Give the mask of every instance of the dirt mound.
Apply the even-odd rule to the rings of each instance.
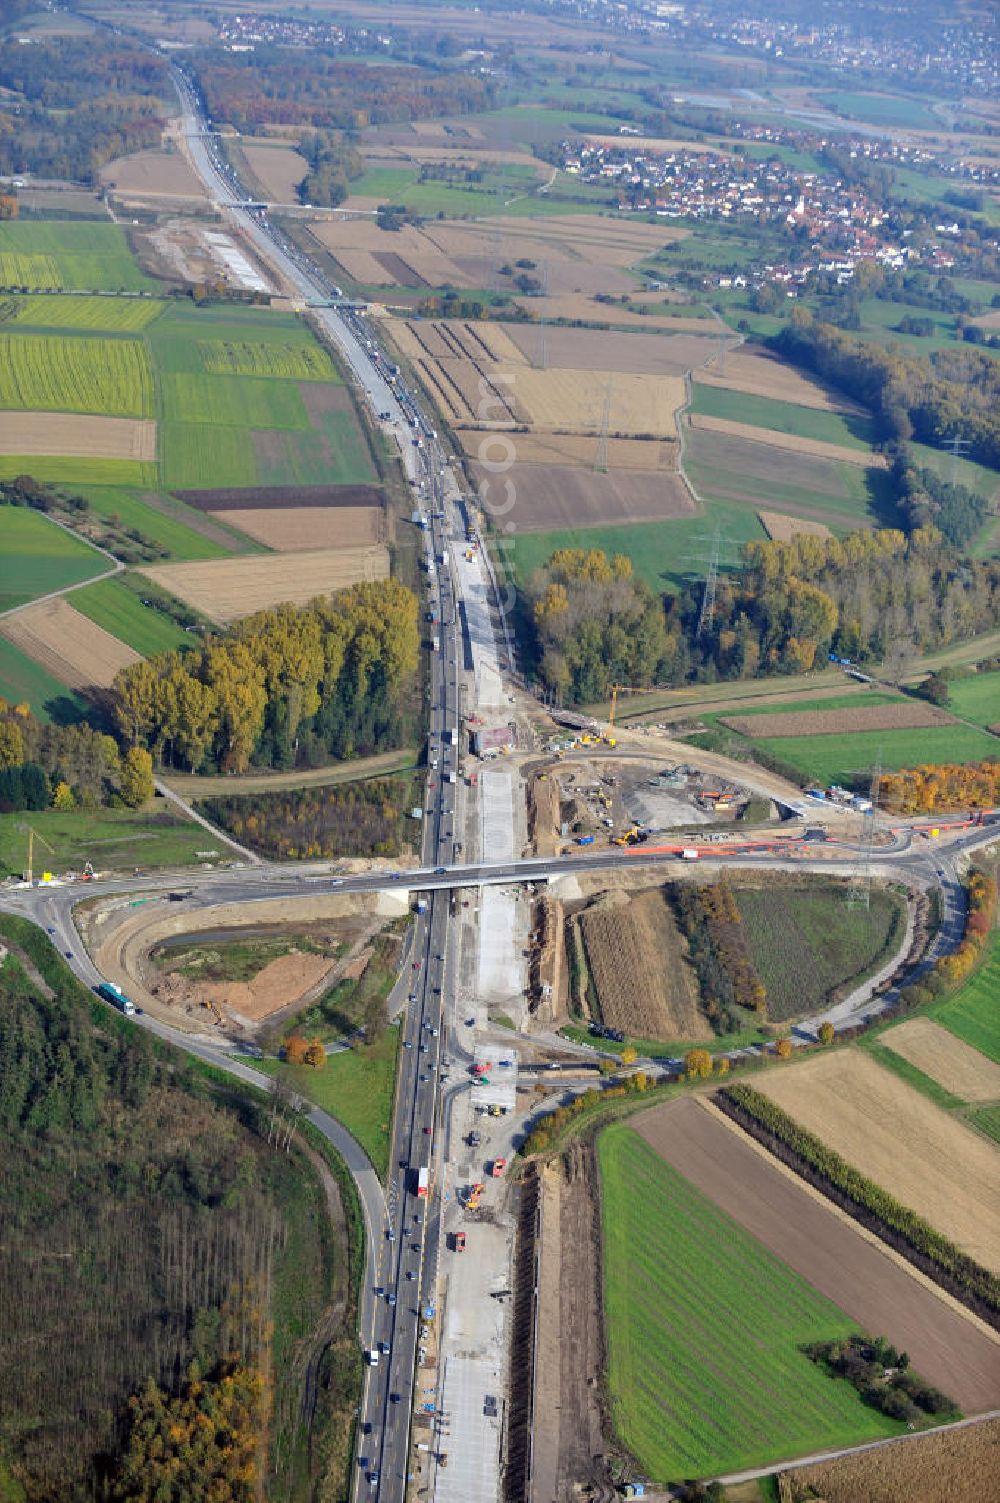
[[[174,1004],[216,1007],[238,1018],[259,1021],[298,1001],[308,992],[319,985],[338,963],[334,957],[292,952],[269,962],[249,982],[193,982],[180,974],[164,975],[155,988],[155,994],[163,1000]]]

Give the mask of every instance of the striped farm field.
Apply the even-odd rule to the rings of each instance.
[[[22,219],[0,222],[0,287],[9,290],[48,290],[128,292],[158,291],[159,286],[140,271],[131,253],[123,230],[116,224],[85,221],[37,221]]]
[[[880,1036],[879,1042],[935,1081],[951,1094],[966,1102],[1000,1102],[1000,1065],[928,1017],[916,1017],[887,1030]]]
[[[140,596],[119,579],[105,579],[72,592],[69,598],[74,609],[140,655],[151,656],[161,651],[190,645],[193,638],[168,616],[154,607],[144,605]]]
[[[198,348],[205,371],[211,374],[335,382],[339,379],[330,359],[316,342],[260,343],[247,340],[233,341],[199,341]]]
[[[849,1385],[826,1376],[800,1349],[806,1344],[848,1334],[857,1328],[851,1319],[713,1204],[632,1129],[622,1123],[604,1130],[597,1144],[602,1200],[604,1297],[613,1417],[617,1432],[649,1477],[664,1483],[757,1466],[801,1454],[894,1433],[897,1427],[861,1402]]]
[[[759,441],[768,442],[769,434],[781,434],[844,448],[869,451],[875,435],[871,418],[815,408],[756,394],[703,385],[696,382],[693,388],[691,412],[762,430]]]
[[[153,413],[153,375],[146,347],[140,340],[0,333],[0,407],[11,409],[80,412],[129,417],[151,417]]]
[[[4,506],[0,508],[0,610],[6,610],[28,602],[39,596],[82,582],[107,570],[111,566],[105,557],[37,511]]]
[[[168,306],[163,301],[150,298],[71,295],[30,295],[26,297],[13,297],[0,300],[0,321],[46,329],[62,329],[101,332],[138,332],[146,328]]]
[[[931,1016],[942,1026],[996,1063],[1000,1061],[1000,931],[995,931],[990,935],[986,957],[979,967],[952,996],[932,1009]]]
[[[130,459],[152,464],[156,458],[156,424],[151,420],[90,414],[39,412],[0,412],[0,452],[9,453],[15,448],[20,455],[46,457],[75,456],[105,459]]]
[[[278,554],[146,567],[141,572],[212,620],[223,623],[279,603],[305,604],[316,597],[328,594],[360,580],[386,579],[389,574],[389,555],[384,543]]]
[[[158,481],[156,464],[130,459],[98,458],[86,456],[0,454],[0,480],[6,480],[29,474],[39,481],[75,486],[136,487],[154,487]]]
[[[109,687],[118,671],[140,660],[140,656],[123,642],[75,610],[63,596],[33,604],[0,620],[0,630],[8,640],[69,688],[77,690]]]
[[[848,708],[830,708],[728,717],[720,721],[727,727],[751,738],[817,736],[864,731],[896,730],[953,724],[952,717],[944,711],[928,703],[901,702],[874,704],[869,702]]]
[[[160,449],[161,477],[164,488],[175,491],[253,486],[259,481],[252,432],[239,427],[214,426],[206,423],[164,421],[160,426]]]
[[[921,1217],[989,1271],[1000,1272],[1000,1151],[861,1048],[851,1048],[817,1054],[779,1071],[764,1072],[754,1086],[860,1173]]]

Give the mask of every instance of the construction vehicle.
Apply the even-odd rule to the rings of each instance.
[[[691,848],[686,848],[681,850],[681,859],[686,860],[695,860],[699,859],[700,853],[697,849]]]
[[[464,1252],[466,1247],[466,1235],[464,1231],[459,1231],[453,1234],[453,1248],[456,1253]]]
[[[586,846],[593,845],[595,837],[591,835],[576,837],[575,844],[579,846]]]
[[[35,838],[52,855],[56,854],[55,849],[39,834],[27,825],[19,825],[20,829],[27,830],[28,836],[27,862],[24,879],[29,886],[33,881],[33,849]],[[47,871],[42,874],[42,882],[51,881],[53,875]]]
[[[644,837],[638,826],[632,825],[630,828],[617,837],[613,837],[612,843],[621,847],[627,847],[641,842]]]
[[[505,1158],[497,1158],[492,1163],[489,1170],[490,1176],[494,1178],[502,1177],[506,1168],[507,1162]]]

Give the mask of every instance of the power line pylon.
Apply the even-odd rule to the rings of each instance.
[[[714,618],[718,572],[722,539],[721,528],[717,527],[712,537],[712,543],[696,633],[698,637],[705,635],[711,628]]]
[[[949,454],[948,475],[949,483],[953,485],[957,483],[958,473],[958,461],[963,458],[970,446],[970,442],[961,437],[961,430],[957,430],[948,442],[947,446]]]
[[[870,913],[873,856],[878,826],[878,799],[882,768],[880,761],[873,768],[869,795],[872,808],[863,815],[862,834],[858,861],[849,883],[847,898],[848,908],[863,908],[866,913]]]
[[[594,471],[602,473],[606,473],[608,469],[608,443],[613,381],[613,375],[609,374],[605,390],[601,422],[597,448],[595,456]]]

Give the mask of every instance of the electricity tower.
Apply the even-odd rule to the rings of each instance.
[[[697,626],[696,635],[700,638],[710,630],[714,620],[719,565],[722,539],[721,528],[717,526],[711,540],[711,550],[708,563],[704,588]]]
[[[963,458],[970,447],[970,442],[961,437],[961,430],[957,430],[948,442],[947,446],[949,454],[948,473],[949,484],[955,485],[958,477],[958,461]]]
[[[849,882],[847,900],[848,908],[863,908],[866,913],[870,912],[873,855],[877,832],[877,803],[882,770],[881,761],[873,767],[869,795],[872,808],[864,814],[858,861]]]

